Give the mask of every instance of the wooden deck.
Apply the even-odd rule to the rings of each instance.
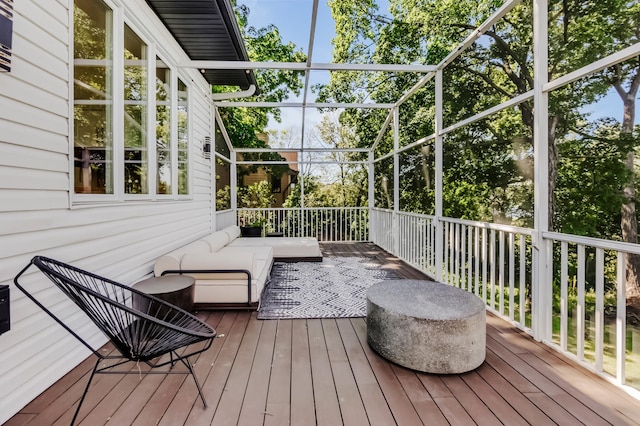
[[[97,375],[79,414],[83,425],[109,424],[114,425],[236,425],[405,425],[483,425],[556,424],[571,425],[640,424],[640,402],[617,388],[492,315],[487,316],[487,355],[485,363],[475,371],[459,375],[435,375],[419,373],[391,364],[374,353],[366,343],[366,326],[364,318],[308,320],[257,320],[255,312],[239,311],[199,312],[222,336],[196,362],[196,372],[210,407],[204,410],[191,377],[181,375]],[[14,416],[6,425],[34,425],[69,424],[94,360],[89,358]],[[371,244],[322,244],[326,256],[364,256],[373,257],[406,278],[419,278],[421,274]]]

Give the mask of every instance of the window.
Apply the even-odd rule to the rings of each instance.
[[[74,180],[75,192],[81,194],[114,194],[113,131],[113,69],[112,65],[113,51],[113,30],[111,10],[100,0],[76,0],[74,10],[75,35],[74,40]]]
[[[172,194],[171,152],[171,71],[165,63],[160,58],[156,58],[156,147],[157,169],[156,186],[157,184],[157,194]]]
[[[188,87],[180,80],[178,80],[178,110],[177,114],[178,120],[178,133],[177,137],[178,145],[178,194],[188,194],[189,189],[188,186],[188,159],[189,137],[188,104]]]
[[[74,0],[74,184],[76,199],[82,202],[107,200],[150,199],[189,195],[190,89],[165,60],[159,57],[163,50],[154,43],[152,36],[146,37],[116,17],[126,15],[110,8],[104,0]]]
[[[148,114],[147,77],[147,47],[143,41],[125,24],[124,35],[124,118],[124,194],[147,194],[148,190],[147,119]]]
[[[281,193],[282,191],[282,186],[281,184],[282,180],[281,176],[279,176],[272,174],[270,178],[271,182],[272,193]]]

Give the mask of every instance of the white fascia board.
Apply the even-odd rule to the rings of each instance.
[[[259,161],[237,161],[236,164],[239,165],[278,165],[291,164],[310,165],[331,164],[329,165],[340,164],[368,164],[368,161],[313,161],[315,160],[307,161]]]
[[[220,108],[233,107],[260,108],[281,108],[285,107],[302,108],[359,108],[382,109],[389,109],[393,107],[393,104],[389,103],[314,103],[274,102],[241,102],[226,101],[222,102],[215,102],[215,105]]]
[[[236,152],[243,153],[252,153],[275,152],[367,152],[371,151],[367,148],[319,148],[315,147],[311,148],[307,147],[303,149],[301,148],[236,148]]]
[[[179,68],[234,70],[282,70],[305,71],[349,71],[392,72],[412,72],[427,73],[436,70],[438,66],[429,64],[425,65],[417,64],[364,64],[330,63],[312,63],[308,64],[304,62],[276,62],[226,61],[192,60],[178,64]]]

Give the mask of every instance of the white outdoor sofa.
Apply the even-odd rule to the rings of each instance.
[[[194,306],[199,309],[221,307],[248,306],[257,307],[263,289],[269,278],[273,261],[322,261],[322,256],[317,239],[311,238],[278,237],[268,238],[254,238],[240,237],[240,227],[231,226],[171,252],[157,259],[154,265],[154,275],[179,274],[189,275],[195,278]]]

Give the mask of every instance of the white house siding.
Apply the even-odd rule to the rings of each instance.
[[[0,284],[11,284],[11,331],[0,336],[0,423],[4,422],[87,356],[89,352],[44,314],[13,285],[13,277],[37,254],[53,257],[125,283],[132,283],[148,275],[156,257],[196,239],[210,231],[212,213],[210,161],[202,158],[202,140],[211,133],[211,107],[208,98],[208,86],[196,70],[180,76],[190,86],[191,136],[192,140],[191,197],[187,200],[142,201],[70,206],[71,166],[69,160],[70,146],[74,143],[69,138],[70,91],[69,78],[70,63],[69,26],[72,0],[21,0],[15,2],[12,69],[10,73],[0,73]],[[165,59],[175,64],[188,59],[143,0],[123,0],[114,3],[123,7],[129,22],[148,39],[162,46]],[[93,343],[101,344],[105,338],[39,273],[29,273],[22,281],[39,297],[58,310],[70,326],[87,334]]]

